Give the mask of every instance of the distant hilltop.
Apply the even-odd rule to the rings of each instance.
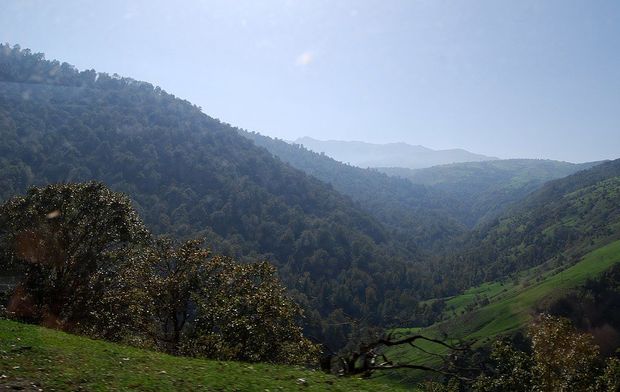
[[[498,158],[474,153],[461,149],[435,150],[419,145],[413,145],[402,143],[375,144],[357,141],[342,141],[334,140],[322,141],[307,137],[303,137],[294,141],[295,144],[301,144],[307,148],[318,153],[323,153],[339,161],[360,167],[400,167],[416,169],[445,164],[465,162],[475,162],[497,160]]]

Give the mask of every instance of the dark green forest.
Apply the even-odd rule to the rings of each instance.
[[[618,190],[618,162],[574,164],[545,160],[505,160],[444,165],[426,169],[379,169],[404,176],[406,172],[412,181],[388,176],[377,170],[359,168],[338,162],[322,154],[315,153],[300,146],[254,133],[242,132],[286,162],[332,185],[337,190],[356,200],[363,209],[389,228],[400,241],[414,241],[429,266],[430,277],[435,283],[432,297],[449,296],[482,282],[503,278],[530,267],[545,264],[550,268],[571,264],[590,249],[600,246],[617,238]]]

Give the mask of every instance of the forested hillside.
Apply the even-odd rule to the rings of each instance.
[[[451,239],[464,233],[466,228],[462,222],[468,220],[468,214],[459,199],[448,195],[444,192],[435,190],[423,185],[414,184],[406,180],[389,176],[372,169],[364,169],[339,162],[325,155],[311,151],[299,144],[292,144],[255,133],[241,131],[241,134],[251,139],[258,145],[264,147],[277,157],[295,167],[331,185],[338,191],[357,201],[363,209],[388,227],[392,229],[400,242],[427,250],[444,245]]]
[[[414,261],[415,255],[389,238],[383,225],[359,209],[352,201],[321,182],[273,158],[270,154],[239,135],[235,129],[203,114],[199,108],[147,83],[90,71],[79,72],[68,64],[44,60],[43,55],[5,45],[0,48],[0,195],[3,200],[25,191],[28,186],[70,181],[101,180],[114,190],[127,193],[151,230],[157,233],[169,233],[181,238],[204,236],[215,250],[242,259],[267,259],[276,265],[283,280],[297,300],[307,309],[307,322],[313,335],[334,345],[344,342],[352,319],[363,319],[370,323],[406,322],[420,294],[429,291],[416,266],[406,261]]]
[[[396,167],[376,169],[387,174],[408,179],[415,184],[425,185],[433,190],[443,192],[449,197],[459,200],[463,209],[467,211],[465,223],[469,226],[474,226],[479,223],[485,222],[501,214],[508,205],[520,200],[549,181],[570,175],[578,171],[592,167],[601,162],[596,162],[580,164],[549,160],[525,159],[510,159],[479,162],[471,162],[442,165],[416,170]]]
[[[333,185],[335,189],[358,201],[364,209],[385,224],[396,229],[400,241],[413,241],[424,251],[434,251],[433,255],[425,257],[430,268],[428,279],[434,281],[431,296],[439,297],[456,294],[473,285],[505,277],[515,272],[547,262],[551,258],[558,258],[555,266],[575,262],[583,253],[580,246],[589,241],[598,241],[596,245],[604,244],[620,231],[614,225],[615,221],[602,219],[600,212],[605,211],[614,217],[618,207],[610,205],[606,197],[616,197],[618,187],[613,177],[615,172],[595,163],[577,164],[545,160],[512,160],[448,165],[419,170],[391,169],[394,174],[410,173],[413,181],[391,177],[372,169],[363,169],[338,162],[324,155],[312,152],[301,146],[253,133],[241,132],[278,157],[305,172]],[[572,189],[581,189],[582,204],[578,213],[568,207],[568,197],[560,191],[551,194],[546,190],[553,184],[572,184]],[[422,322],[433,320],[433,311],[424,306],[419,312],[429,317],[420,316],[415,321]],[[554,220],[561,215],[568,222],[577,213],[581,219],[566,227]],[[604,191],[586,187],[585,178],[593,184],[607,178],[613,178],[599,185]],[[455,229],[439,231],[433,228],[444,227],[451,221]],[[544,185],[549,180],[567,176],[576,172],[571,176]],[[596,230],[589,229],[592,222],[596,222]],[[477,224],[478,228],[472,231],[467,228]],[[603,232],[609,235],[604,238],[600,237]]]
[[[415,239],[417,245],[425,249],[435,247],[445,249],[449,241],[481,222],[485,222],[500,215],[509,206],[525,197],[548,181],[564,177],[597,164],[593,163],[577,164],[548,160],[521,159],[458,163],[414,170],[400,167],[364,169],[339,162],[329,156],[311,151],[299,144],[293,144],[256,133],[240,131],[241,133],[289,164],[321,180],[333,185],[335,189],[359,202],[366,211],[383,223],[400,231],[401,238]]]
[[[461,252],[450,259],[456,274],[467,274],[477,282],[493,280],[506,276],[516,271],[546,263],[553,267],[572,263],[585,253],[620,237],[620,160],[614,160],[574,174],[565,178],[552,181],[517,204],[501,217],[493,220],[470,234]]]

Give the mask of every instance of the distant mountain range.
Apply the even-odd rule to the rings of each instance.
[[[339,161],[363,168],[372,167],[402,167],[416,169],[451,163],[497,160],[498,158],[474,153],[461,149],[435,150],[419,145],[413,145],[401,143],[375,144],[357,141],[346,141],[330,140],[326,141],[318,140],[308,137],[303,137],[294,141],[295,144],[300,144],[313,151],[325,154]]]

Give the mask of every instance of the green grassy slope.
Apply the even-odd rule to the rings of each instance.
[[[591,252],[578,263],[562,271],[548,273],[540,282],[530,283],[537,271],[535,271],[518,284],[513,284],[498,293],[496,287],[490,286],[490,295],[495,291],[495,297],[489,305],[485,306],[474,312],[476,323],[470,327],[472,332],[467,335],[469,338],[480,339],[510,332],[521,327],[531,319],[533,310],[553,298],[561,295],[567,290],[584,283],[587,279],[595,277],[620,261],[620,241],[616,241],[608,245]]]
[[[395,386],[389,387],[371,380],[337,378],[320,372],[295,367],[206,360],[172,356],[85,338],[35,326],[0,319],[0,388],[28,387],[33,383],[44,390],[83,390],[94,391],[117,390],[160,391],[189,391],[196,390],[219,391],[292,391],[296,390],[313,391],[329,390],[338,391],[393,391]]]
[[[616,241],[588,253],[577,263],[563,270],[555,270],[544,272],[538,267],[525,271],[514,281],[486,283],[471,289],[461,295],[446,300],[446,319],[427,328],[401,329],[395,331],[403,334],[418,333],[428,336],[459,340],[476,341],[476,345],[483,345],[502,335],[508,334],[522,328],[531,320],[537,309],[542,307],[549,301],[584,283],[589,279],[597,276],[620,261],[620,241]],[[401,360],[429,364],[436,363],[436,357],[408,347],[396,349],[391,352],[392,356]],[[443,347],[429,343],[421,343],[420,346],[425,350],[436,353],[445,353]]]

